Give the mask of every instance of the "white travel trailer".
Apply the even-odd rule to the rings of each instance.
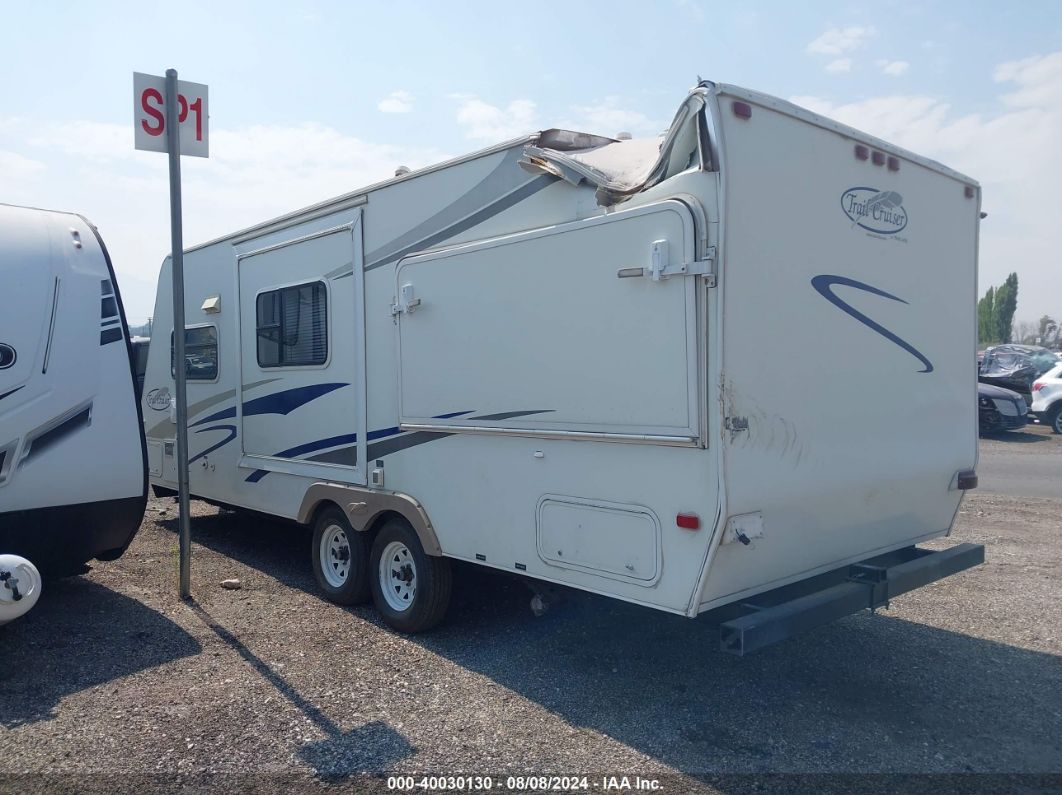
[[[192,495],[314,525],[313,567],[328,598],[347,604],[370,597],[391,626],[411,632],[433,625],[445,610],[451,579],[450,559],[468,561],[692,617],[720,606],[741,604],[740,615],[724,625],[723,646],[739,654],[808,626],[869,606],[982,560],[983,548],[966,544],[933,554],[914,545],[948,533],[977,460],[974,352],[979,186],[955,171],[780,100],[744,89],[704,82],[690,92],[664,137],[624,141],[553,129],[380,183],[188,250],[185,258]],[[176,485],[170,343],[159,330],[172,327],[169,261],[161,270],[144,399],[151,480],[163,492]]]
[[[140,524],[147,496],[146,454],[141,417],[134,386],[125,316],[109,257],[95,227],[80,215],[0,205],[0,552],[28,557],[45,573],[64,574],[79,571],[88,559],[115,559],[127,548]],[[24,570],[21,588],[28,593],[31,578]],[[7,570],[19,569],[13,561]]]

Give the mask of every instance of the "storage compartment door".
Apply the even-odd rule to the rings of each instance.
[[[400,419],[409,428],[469,429],[551,435],[594,435],[619,439],[647,438],[665,443],[694,443],[699,436],[696,278],[679,274],[655,281],[648,275],[654,245],[670,271],[694,260],[694,222],[685,204],[672,200],[583,221],[527,232],[407,258],[398,265],[396,287],[400,358]],[[647,275],[619,278],[620,270],[645,268]]]

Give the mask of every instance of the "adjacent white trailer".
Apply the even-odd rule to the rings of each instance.
[[[689,94],[663,137],[628,141],[553,129],[393,179],[188,250],[185,260],[192,494],[315,526],[312,560],[323,590],[336,602],[373,600],[392,626],[414,632],[439,620],[449,597],[450,559],[474,562],[692,617],[724,605],[752,605],[724,627],[723,646],[738,653],[842,613],[880,605],[898,593],[979,561],[984,550],[966,545],[930,555],[914,545],[948,533],[977,461],[974,352],[979,186],[943,166],[767,95],[704,81]],[[144,402],[151,481],[162,491],[176,487],[170,339],[156,332],[149,355]],[[154,328],[171,329],[169,260],[160,273]]]
[[[95,227],[80,215],[0,205],[0,553],[29,557],[44,573],[72,573],[94,558],[110,560],[122,554],[140,525],[147,496],[146,452],[123,308],[108,254]],[[30,578],[22,575],[22,593],[30,592]],[[0,602],[14,599],[14,592],[0,595]]]

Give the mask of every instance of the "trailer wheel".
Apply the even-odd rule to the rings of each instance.
[[[370,597],[368,560],[369,556],[369,543],[365,533],[354,531],[343,512],[334,506],[320,512],[315,523],[312,547],[312,565],[317,582],[329,601],[343,605],[366,603]]]
[[[427,555],[415,531],[404,521],[392,519],[381,527],[373,543],[370,568],[372,573],[370,578],[374,604],[385,622],[401,632],[414,633],[429,629],[439,623],[444,616],[450,600],[452,578],[449,560]]]

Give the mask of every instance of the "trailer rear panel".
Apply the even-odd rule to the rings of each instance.
[[[720,94],[717,123],[726,198],[719,289],[723,291],[722,408],[726,419],[722,451],[728,521],[701,597],[702,609],[949,531],[961,498],[956,475],[976,465],[975,344],[976,258],[979,194],[975,184],[946,169],[779,101],[740,89]]]

